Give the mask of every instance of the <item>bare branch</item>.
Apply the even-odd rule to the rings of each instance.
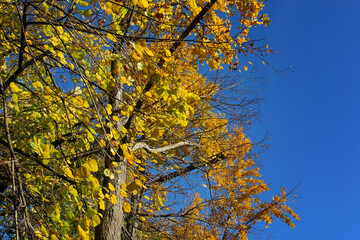
[[[163,147],[157,148],[152,148],[145,143],[141,142],[140,143],[136,143],[132,148],[133,152],[134,151],[141,149],[145,149],[147,152],[152,153],[156,153],[154,152],[160,153],[165,152],[170,150],[175,149],[182,146],[193,146],[200,147],[200,145],[195,143],[187,142],[189,141],[183,141],[185,142],[181,142]]]
[[[157,179],[153,181],[146,183],[145,185],[148,187],[156,183],[163,183],[180,176],[182,176],[192,171],[193,170],[198,169],[204,166],[208,165],[212,165],[225,158],[224,154],[222,153],[218,153],[220,154],[216,154],[214,158],[209,161],[205,161],[200,163],[193,163],[184,168],[178,170],[174,172],[168,174],[164,176],[161,176]]]

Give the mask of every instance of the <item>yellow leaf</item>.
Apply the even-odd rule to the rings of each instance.
[[[105,141],[102,139],[99,141],[99,145],[102,147],[105,147],[106,145]]]
[[[112,163],[115,168],[117,168],[118,167],[118,163],[114,161]]]
[[[86,164],[84,164],[80,167],[76,173],[76,176],[82,179],[84,179],[90,176],[91,175],[90,170],[90,169],[89,165],[85,163]]]
[[[154,57],[154,54],[151,50],[147,49],[145,51],[149,56]]]
[[[42,224],[41,228],[40,228],[42,233],[44,233],[48,238],[48,234],[49,235],[47,230]]]
[[[117,40],[111,33],[107,33],[106,37],[110,40],[114,42],[117,42]]]
[[[111,194],[113,195],[110,197],[110,202],[115,205],[117,204],[117,198],[115,194]]]
[[[135,181],[136,185],[139,185],[137,186],[142,187],[143,185],[141,181],[142,180],[136,179]]]
[[[111,15],[113,13],[112,8],[113,7],[111,2],[110,1],[106,3],[105,10],[108,15]]]
[[[91,159],[86,163],[88,163],[89,169],[91,172],[97,172],[98,170],[98,166],[96,160],[92,159]]]
[[[143,39],[139,40],[136,44],[135,49],[139,52],[141,52],[147,49],[148,49],[147,46],[147,42]]]
[[[112,106],[109,104],[107,104],[106,109],[107,112],[110,116],[112,113]]]
[[[18,103],[18,98],[17,94],[13,93],[12,96],[12,100],[15,102],[13,103]]]
[[[78,195],[78,193],[76,189],[72,186],[70,186],[69,189],[69,193],[73,195],[75,197],[79,196]]]
[[[57,220],[59,220],[61,216],[59,205],[60,204],[56,204],[55,212],[55,216]]]
[[[125,156],[127,160],[128,164],[133,165],[135,160],[135,159],[132,155],[128,154],[129,155]]]
[[[64,174],[68,177],[74,178],[74,177],[70,168],[68,167],[64,167],[66,168],[62,170],[64,170]]]
[[[131,165],[133,165],[135,160],[135,158],[130,154],[126,145],[124,144],[120,145],[120,146],[123,152],[124,157],[126,158],[128,163]]]
[[[119,61],[117,61],[113,69],[112,68],[112,73],[116,75],[117,75],[121,74],[122,68],[121,69],[122,65]]]
[[[171,52],[167,49],[166,48],[165,53],[166,57],[171,57]]]
[[[115,191],[115,187],[110,183],[108,183],[109,187],[109,188],[111,191]]]
[[[135,6],[137,4],[139,0],[132,0],[132,2]]]
[[[125,213],[129,213],[131,210],[131,205],[127,202],[125,202],[123,206],[122,207],[122,208]]]
[[[105,204],[104,200],[101,199],[99,202],[99,207],[101,210],[105,210]]]
[[[46,86],[45,89],[44,93],[45,95],[49,95],[53,92],[49,86]]]
[[[244,70],[247,71],[248,69],[248,67],[247,66],[243,66]]]
[[[165,133],[165,129],[157,128],[155,128],[151,133],[151,137],[156,138],[160,137]],[[186,122],[185,127],[187,124]]]
[[[146,96],[149,98],[153,97],[151,96],[153,95],[149,92],[146,92],[145,95]]]
[[[77,227],[79,234],[80,235],[84,238],[86,239],[87,234],[82,228],[79,224]]]
[[[189,4],[191,9],[197,8],[196,7],[196,1],[194,0],[189,0],[187,1]]]
[[[122,197],[128,197],[128,196],[125,190],[121,189],[120,194]]]
[[[127,83],[127,78],[124,76],[122,76],[120,80],[121,84],[123,84]]]
[[[59,239],[55,236],[57,235],[52,234],[50,240],[57,240]]]
[[[18,92],[22,91],[21,90],[21,89],[17,87],[15,83],[11,82],[10,85],[11,91],[15,93]]]
[[[43,151],[43,157],[46,159],[50,158],[50,146],[51,145],[47,144],[46,143],[45,148]]]
[[[43,85],[38,81],[35,82],[31,85],[36,89],[43,89]]]
[[[131,56],[134,60],[138,61],[142,59],[140,53],[135,51],[131,54]]]
[[[139,0],[140,5],[144,7],[144,8],[148,8],[148,4],[149,5],[147,0]]]

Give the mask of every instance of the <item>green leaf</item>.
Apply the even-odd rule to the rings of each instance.
[[[154,74],[151,78],[151,80],[155,83],[156,83],[160,82],[161,78],[161,75],[159,74]]]
[[[101,217],[100,219],[99,215],[95,214],[97,215],[92,216],[91,221],[92,219],[91,226],[94,227],[98,226],[101,222]]]
[[[90,207],[88,207],[87,212],[87,217],[90,218],[91,218],[95,215],[97,215],[97,211],[94,209]]]
[[[85,7],[89,5],[89,3],[85,1],[81,0],[80,0],[79,4],[83,7]]]
[[[18,98],[17,94],[13,93],[15,94],[12,94],[12,98],[15,103],[18,103]]]

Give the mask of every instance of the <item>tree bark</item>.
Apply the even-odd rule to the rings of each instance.
[[[103,218],[101,224],[96,227],[95,232],[95,240],[120,240],[124,223],[124,215],[122,207],[124,203],[124,197],[120,196],[121,190],[121,185],[126,182],[127,174],[127,168],[126,159],[122,158],[122,153],[118,151],[115,156],[112,155],[111,148],[112,148],[110,140],[107,147],[107,155],[105,159],[105,167],[112,170],[113,178],[105,177],[103,181],[103,187],[107,188],[110,182],[115,188],[115,193],[117,200],[117,204],[113,204],[107,198],[105,201],[105,210],[101,212],[103,214]],[[121,74],[117,75],[113,75],[117,85],[115,89],[111,93],[109,97],[109,104],[111,104],[113,113],[112,116],[120,116],[119,111],[123,96],[123,86],[120,80]],[[121,128],[123,124],[121,120],[116,123],[117,130]],[[112,163],[114,161],[118,163],[118,167],[115,169]],[[112,70],[116,65],[116,59],[112,62]]]
[[[113,205],[110,201],[106,201],[105,207],[105,211],[103,213],[103,218],[101,224],[96,228],[95,235],[95,240],[120,240],[122,232],[123,224],[123,212],[122,207],[124,203],[124,198],[120,194],[121,189],[120,187],[126,180],[126,165],[122,160],[116,170],[121,171],[120,173],[115,171],[114,175],[114,179],[108,179],[103,182],[112,183],[115,187],[115,192],[117,199],[117,204]]]

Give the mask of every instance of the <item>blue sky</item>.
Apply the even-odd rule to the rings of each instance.
[[[264,12],[268,13],[273,22],[268,28],[260,30],[261,35],[267,37],[266,41],[272,49],[281,53],[270,56],[269,60],[275,67],[282,69],[293,65],[294,72],[281,76],[273,71],[263,70],[268,82],[263,93],[266,101],[262,106],[262,119],[266,124],[253,124],[250,134],[259,136],[268,130],[271,137],[272,148],[263,155],[265,165],[262,170],[263,175],[275,193],[282,186],[290,188],[301,182],[298,192],[299,197],[294,207],[301,217],[294,230],[280,222],[273,224],[269,232],[275,240],[320,239],[360,239],[359,223],[360,207],[359,203],[360,137],[359,119],[360,115],[360,78],[357,72],[360,68],[360,30],[359,21],[360,1],[307,0],[301,1],[290,0],[284,1],[271,0],[267,2]]]

